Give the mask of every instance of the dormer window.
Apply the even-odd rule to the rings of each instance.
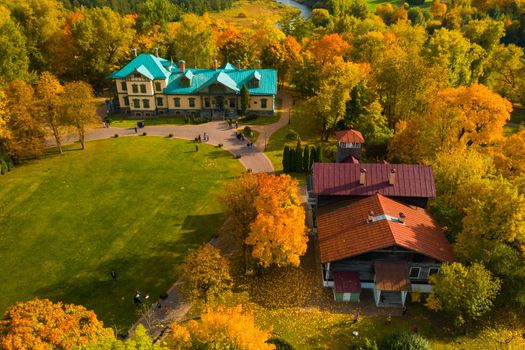
[[[261,76],[259,72],[255,71],[252,76],[249,83],[251,88],[258,88],[260,85]]]
[[[182,77],[181,82],[181,86],[186,87],[192,86],[191,85],[191,79],[189,79],[186,77]]]
[[[133,77],[136,78],[141,78],[142,77],[141,74],[137,73],[134,73]]]
[[[184,75],[181,80],[181,84],[183,87],[187,87],[191,86],[192,82],[193,74],[190,70],[187,70],[184,74]]]

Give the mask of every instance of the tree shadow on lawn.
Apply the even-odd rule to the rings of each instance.
[[[177,240],[161,242],[151,247],[145,248],[141,254],[132,254],[118,257],[88,266],[84,269],[79,269],[74,276],[62,280],[35,291],[34,295],[56,301],[79,304],[95,311],[99,319],[103,320],[106,326],[115,327],[119,333],[127,330],[138,317],[137,312],[141,308],[136,308],[133,302],[133,298],[136,292],[140,291],[144,299],[145,295],[150,295],[149,302],[156,302],[161,294],[166,292],[176,281],[178,277],[177,265],[180,264],[189,249],[197,248],[211,238],[214,232],[207,232],[207,228],[221,222],[221,213],[205,215],[191,215],[186,217],[181,226],[184,232]],[[112,280],[111,271],[117,271],[117,280]]]

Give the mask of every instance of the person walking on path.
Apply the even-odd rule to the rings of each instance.
[[[198,152],[199,150],[198,145],[196,145],[195,148],[195,152]]]

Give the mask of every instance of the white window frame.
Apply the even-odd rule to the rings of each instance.
[[[421,274],[421,267],[415,266],[411,267],[410,266],[409,274],[409,278],[412,279],[419,279],[419,278]],[[414,269],[418,269],[418,273],[416,277],[412,277],[412,270]]]
[[[431,274],[431,270],[436,270],[438,271],[434,274],[438,274],[440,272],[440,268],[438,267],[430,267],[428,271],[428,275],[430,278]]]

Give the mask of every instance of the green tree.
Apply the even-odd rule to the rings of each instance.
[[[303,163],[302,167],[302,171],[307,172],[309,172],[310,168],[309,169],[310,159],[310,149],[308,145],[307,144],[304,148],[303,156],[302,159]]]
[[[75,15],[76,21],[71,25],[72,51],[67,57],[61,57],[62,52],[57,52],[60,56],[53,58],[58,63],[63,63],[65,59],[68,68],[64,75],[71,80],[85,80],[99,88],[105,82],[108,75],[120,67],[123,62],[130,57],[132,40],[135,32],[132,27],[134,23],[130,18],[122,16],[107,7],[90,9],[82,7]],[[63,44],[69,46],[67,41]],[[68,39],[67,35],[64,40]]]
[[[315,162],[323,162],[323,150],[322,146],[317,146],[316,151],[316,155]]]
[[[294,173],[295,172],[302,172],[303,160],[302,155],[303,157],[303,151],[302,147],[301,142],[302,141],[298,140],[296,145],[295,152],[293,168]]]
[[[455,325],[460,326],[467,326],[472,322],[486,313],[492,308],[494,300],[500,289],[500,283],[499,279],[493,277],[491,273],[481,264],[475,263],[470,266],[466,266],[459,263],[452,263],[450,264],[443,264],[439,273],[430,279],[433,289],[432,294],[428,297],[426,305],[429,309],[436,311],[442,311],[453,319]]]
[[[25,49],[21,47],[19,53],[21,61],[13,61],[22,66],[29,64],[29,71],[41,72],[45,70],[51,70],[54,56],[51,51],[53,47],[52,43],[64,22],[66,12],[61,2],[57,0],[0,0],[0,4],[4,4],[11,12],[11,17],[18,24],[17,28],[11,28],[11,33],[2,29],[0,32],[7,36],[11,36],[15,41],[6,47],[11,47],[19,45],[24,41],[25,43]],[[23,34],[24,39],[17,39],[15,34],[19,29]],[[26,52],[29,60],[20,56]],[[3,13],[0,18],[5,18]],[[21,75],[16,78],[23,78]]]
[[[190,251],[185,258],[181,267],[182,275],[186,282],[183,286],[184,292],[192,299],[196,300],[203,297],[205,304],[212,298],[217,297],[231,288],[232,283],[232,279],[230,275],[230,262],[220,254],[220,251],[209,244],[205,244],[201,249]]]
[[[168,23],[179,19],[181,12],[180,8],[174,3],[169,0],[146,0],[140,7],[138,19],[138,25],[140,29],[147,29],[155,25],[160,25],[161,29],[165,29]]]
[[[29,75],[28,71],[29,63],[26,47],[26,39],[14,21],[11,19],[9,10],[0,4],[0,86],[7,82],[17,79],[26,80]]]
[[[427,58],[432,64],[441,65],[447,70],[448,76],[448,85],[455,87],[462,85],[469,85],[477,82],[482,71],[479,67],[481,58],[486,55],[484,50],[476,44],[471,44],[468,40],[463,37],[462,33],[456,30],[449,30],[442,28],[435,31],[428,44],[427,54]]]
[[[283,152],[283,160],[282,158],[283,171],[287,173],[290,171],[290,165],[289,161],[290,155],[290,147],[287,145],[285,145]]]
[[[401,350],[399,349],[408,350],[431,350],[432,348],[428,340],[422,336],[416,333],[410,333],[406,331],[401,332],[397,332],[386,336],[382,339],[381,344],[381,349],[386,350]]]
[[[171,54],[178,59],[182,59],[186,61],[188,67],[207,67],[211,65],[212,58],[215,57],[216,50],[214,36],[211,27],[211,19],[206,15],[200,17],[193,14],[185,14],[177,24],[175,33],[171,41],[172,49]]]
[[[248,89],[245,83],[241,89],[241,115],[245,115],[248,108],[249,108],[250,94]]]
[[[95,123],[98,119],[95,102],[91,86],[84,82],[76,81],[74,82],[66,83],[64,87],[64,92],[62,95],[62,103],[64,114],[65,123],[72,126],[77,130],[82,149],[85,149],[85,139],[86,127],[90,124]]]
[[[62,153],[61,127],[64,125],[64,120],[62,112],[62,103],[61,96],[64,90],[62,86],[55,76],[48,72],[45,72],[41,74],[37,83],[36,92],[36,101],[39,115],[46,125],[52,131],[59,153]]]
[[[311,171],[313,164],[316,160],[317,156],[317,150],[315,146],[314,146],[310,147],[309,163],[308,170]]]

